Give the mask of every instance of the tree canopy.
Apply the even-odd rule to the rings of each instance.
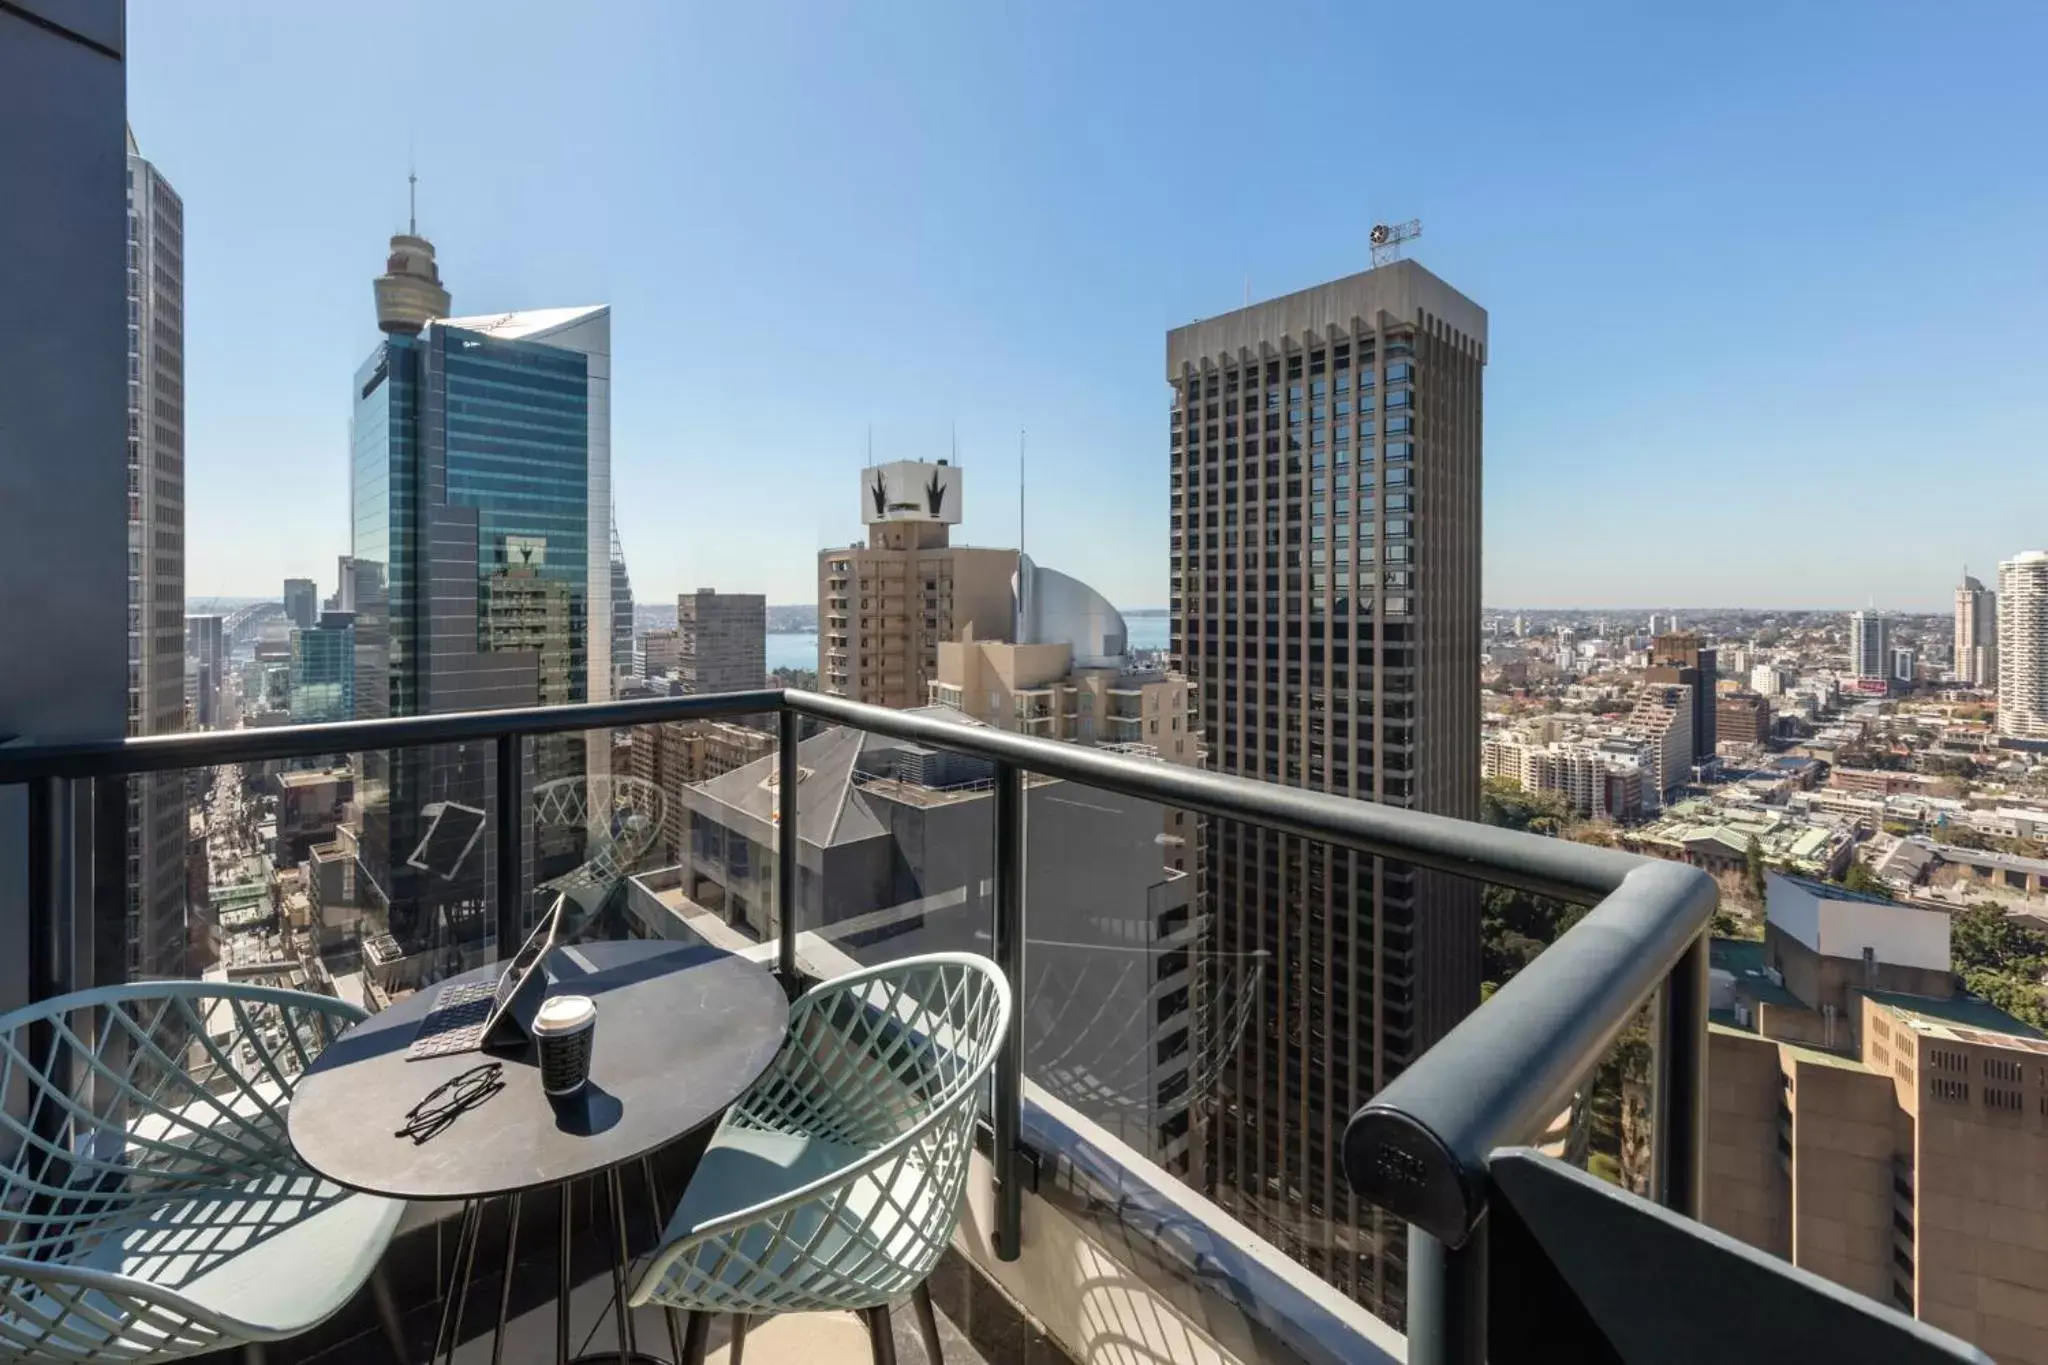
[[[1994,902],[1985,902],[1954,913],[1951,919],[1951,960],[1966,988],[2028,1024],[2048,1031],[2048,1001],[2044,1001],[2041,980],[2048,971],[2048,933],[2013,917]]]

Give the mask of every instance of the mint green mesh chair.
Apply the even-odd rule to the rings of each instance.
[[[219,982],[151,982],[68,995],[0,1016],[0,1134],[11,1153],[0,1173],[0,1359],[9,1362],[155,1362],[295,1336],[339,1311],[373,1273],[403,1209],[402,1203],[346,1192],[300,1166],[286,1137],[286,1114],[297,1079],[316,1055],[363,1013],[341,1001],[277,988]],[[393,1328],[387,1295],[379,1295],[388,1334]]]
[[[925,1282],[957,1227],[978,1102],[1010,1023],[1010,990],[994,963],[970,954],[933,954],[862,970],[815,987],[794,1003],[788,1040],[767,1074],[733,1105],[713,1138],[630,1301],[689,1311],[683,1365],[702,1362],[711,1314],[732,1313],[736,1338],[743,1337],[748,1316],[814,1311],[857,1311],[867,1317],[878,1363],[893,1359],[887,1304],[910,1293],[930,1357],[938,1361],[937,1331]]]

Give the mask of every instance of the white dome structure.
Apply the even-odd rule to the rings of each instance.
[[[1035,565],[1029,556],[1020,552],[1013,583],[1019,644],[1069,644],[1072,650],[1072,665],[1077,668],[1121,668],[1127,652],[1128,630],[1122,614],[1102,595],[1076,578]]]

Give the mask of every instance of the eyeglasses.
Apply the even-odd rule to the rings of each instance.
[[[394,1132],[394,1136],[411,1137],[417,1146],[447,1130],[461,1114],[479,1106],[504,1089],[501,1062],[486,1062],[463,1072],[437,1087],[408,1112],[406,1124]]]

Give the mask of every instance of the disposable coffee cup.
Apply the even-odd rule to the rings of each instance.
[[[552,1098],[566,1098],[578,1094],[588,1081],[592,1055],[597,1014],[594,1002],[585,996],[565,995],[546,998],[537,1012],[532,1031],[537,1045],[543,1092]]]

